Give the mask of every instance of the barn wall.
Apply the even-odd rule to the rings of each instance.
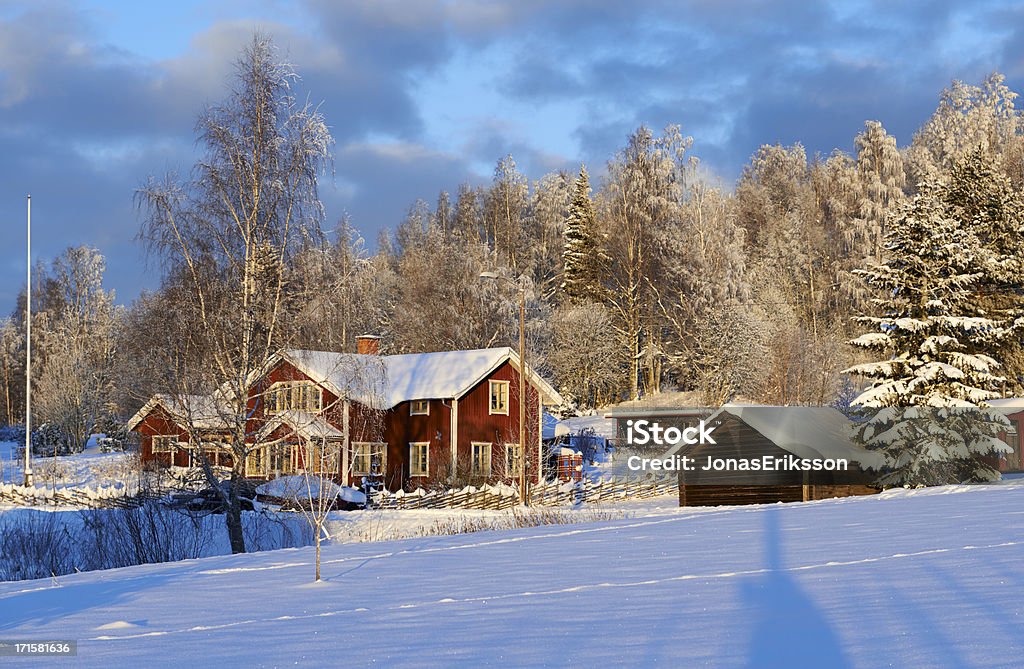
[[[705,506],[767,504],[782,502],[795,502],[877,494],[880,489],[864,485],[810,485],[806,486],[792,485],[771,486],[767,485],[694,485],[680,485],[680,506]]]
[[[679,472],[680,506],[743,505],[798,501],[872,494],[879,492],[877,488],[863,484],[837,484],[833,472],[768,471],[752,472],[703,472],[699,471]],[[720,424],[714,431],[715,444],[702,444],[691,447],[685,454],[697,458],[696,467],[703,466],[709,456],[715,458],[737,458],[784,457],[791,454],[749,426],[739,418],[730,414],[722,414]],[[867,478],[854,464],[846,481]]]

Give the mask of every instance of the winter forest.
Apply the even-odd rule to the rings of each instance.
[[[34,269],[33,388],[34,421],[59,426],[62,441],[74,450],[94,431],[110,432],[173,376],[217,364],[212,352],[227,340],[217,333],[240,329],[246,355],[282,347],[354,352],[356,335],[380,334],[382,353],[423,352],[517,344],[520,291],[525,291],[528,359],[571,401],[567,414],[670,391],[685,391],[693,403],[713,407],[731,399],[782,405],[845,404],[867,389],[866,404],[935,403],[935,396],[969,403],[1023,391],[1024,351],[1016,332],[1021,305],[1024,121],[1001,74],[975,84],[954,82],[938,95],[937,108],[904,147],[872,119],[852,140],[853,151],[809,156],[801,145],[764,145],[751,156],[736,184],[725,183],[702,164],[683,126],[635,129],[606,163],[527,179],[512,156],[498,156],[489,184],[462,183],[409,204],[407,215],[371,242],[361,236],[359,220],[325,221],[316,192],[330,159],[331,139],[315,107],[299,105],[288,93],[294,72],[263,62],[273,86],[265,94],[280,136],[267,140],[266,182],[285,185],[268,197],[275,224],[251,231],[240,245],[223,242],[233,213],[218,205],[217,188],[227,188],[240,136],[262,131],[252,101],[234,95],[200,115],[197,140],[204,154],[190,176],[139,175],[140,238],[163,285],[123,307],[101,286],[106,260],[93,248],[73,248]],[[2,326],[2,423],[20,423],[24,408],[24,294]],[[197,372],[194,391],[213,382]],[[496,272],[505,280],[482,280],[481,272]]]

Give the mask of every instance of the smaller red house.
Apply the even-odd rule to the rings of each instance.
[[[987,462],[995,467],[1001,472],[1017,472],[1024,471],[1024,457],[1022,457],[1021,430],[1024,425],[1024,398],[1015,397],[992,400],[988,402],[989,406],[1003,414],[1010,421],[1010,427],[1004,432],[1000,434],[1000,438],[1011,448],[1011,452],[985,458]]]
[[[392,491],[444,483],[517,482],[520,464],[519,377],[522,367],[515,351],[509,347],[387,356],[377,355],[376,338],[362,337],[356,354],[290,349],[278,351],[253,378],[248,391],[246,477],[263,479],[310,470],[350,485],[359,485],[365,477],[379,480]],[[198,464],[202,456],[214,466],[230,466],[230,451],[223,444],[230,419],[211,397],[188,396],[177,400],[157,394],[129,420],[128,427],[139,434],[143,462],[186,468]],[[541,423],[544,407],[563,403],[553,387],[527,366],[525,376],[526,473],[532,481],[542,480]]]

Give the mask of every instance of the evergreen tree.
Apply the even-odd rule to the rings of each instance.
[[[930,180],[920,185],[918,194],[892,220],[887,233],[887,260],[858,271],[879,293],[874,302],[882,315],[857,317],[857,321],[871,326],[871,331],[850,342],[861,349],[892,354],[888,359],[856,365],[845,371],[871,380],[870,386],[851,402],[866,415],[856,431],[859,442],[884,454],[889,470],[879,481],[885,484],[930,484],[997,479],[999,474],[977,457],[1007,449],[996,436],[1006,425],[1004,417],[984,409],[987,400],[997,397],[1004,378],[996,373],[1001,364],[990,354],[1016,329],[1013,325],[972,313],[972,297],[989,255],[972,228],[950,215],[946,188]]]
[[[1024,239],[1019,232],[1024,229],[1024,199],[1005,174],[1000,171],[994,160],[979,147],[962,158],[951,170],[950,186],[946,193],[946,204],[956,218],[972,229],[987,253],[986,261],[978,270],[984,273],[979,281],[972,304],[979,315],[1011,320],[1024,316],[1024,278]],[[1019,337],[1008,339],[999,356],[1004,366],[1003,374],[1008,377],[1007,392],[1018,394],[1024,390],[1024,344]]]
[[[1024,227],[1024,199],[1019,191],[1014,188],[1009,178],[998,169],[993,159],[979,146],[956,163],[950,171],[950,185],[945,194],[946,204],[964,224],[969,226],[989,253],[988,263],[981,270],[985,273],[981,282],[991,290],[1012,290],[1019,294],[1021,286],[1021,272],[1024,268],[1024,240],[1019,233]]]
[[[581,166],[580,173],[575,182],[564,233],[563,272],[562,291],[574,302],[593,301],[601,301],[604,295],[604,290],[601,283],[602,274],[607,267],[608,257],[603,248],[596,229],[596,219],[595,210],[590,195],[589,179],[585,166]]]

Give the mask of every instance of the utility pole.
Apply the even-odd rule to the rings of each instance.
[[[482,279],[504,280],[517,285],[519,292],[519,349],[518,353],[519,361],[519,459],[519,487],[520,497],[523,504],[529,506],[529,497],[527,493],[526,458],[526,428],[525,419],[526,397],[526,386],[525,379],[526,371],[525,348],[525,317],[526,291],[521,278],[515,282],[494,272],[486,271],[479,274]],[[538,461],[538,481],[540,476],[542,462]]]
[[[25,445],[24,486],[33,486],[33,479],[31,465],[31,352],[32,292],[31,275],[32,271],[31,260],[31,196],[27,195],[27,247],[26,260],[27,264],[26,283],[26,369],[25,376],[26,390],[25,413]]]
[[[519,335],[519,357],[520,361],[519,380],[519,433],[520,489],[523,503],[529,507],[529,496],[527,492],[526,461],[526,440],[525,417],[526,398],[525,383],[526,368],[525,349],[525,287],[520,283],[519,288],[520,292]]]

